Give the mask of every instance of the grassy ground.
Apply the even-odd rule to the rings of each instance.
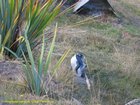
[[[125,103],[134,98],[136,98],[140,97],[139,86],[139,64],[140,64],[139,59],[139,49],[137,44],[136,44],[140,39],[138,32],[138,30],[133,26],[129,24],[117,24],[117,20],[111,17],[104,17],[100,19],[93,19],[86,23],[86,24],[70,28],[65,27],[59,32],[60,34],[59,36],[61,40],[59,43],[61,47],[66,48],[72,47],[72,53],[79,51],[83,52],[86,55],[88,63],[89,70],[88,73],[90,77],[90,78],[93,82],[92,90],[89,95],[89,92],[83,89],[85,92],[85,94],[81,94],[82,90],[78,92],[73,96],[75,97],[81,102],[85,104],[89,104],[94,105],[92,104],[113,105],[120,105]],[[78,21],[85,19],[87,19],[87,17],[81,17],[73,15],[73,16],[65,18],[68,24],[73,24],[79,19]],[[63,26],[66,23],[62,23],[62,28]],[[76,20],[74,20],[70,19],[72,18]],[[61,49],[59,46],[57,47]]]
[[[117,1],[113,1],[112,5],[114,4],[116,8],[115,8],[123,18],[121,22],[116,17],[108,16],[104,16],[100,18],[96,19],[92,17],[73,15],[75,14],[66,14],[62,16],[57,20],[59,24],[58,36],[56,42],[56,48],[54,52],[51,66],[53,66],[63,53],[66,50],[70,48],[72,49],[70,54],[62,65],[59,69],[58,73],[55,75],[54,79],[58,85],[53,89],[54,85],[50,86],[50,95],[55,103],[51,104],[64,105],[79,105],[77,104],[84,105],[122,105],[127,102],[135,98],[140,98],[140,76],[139,78],[140,73],[139,68],[140,70],[140,43],[139,24],[140,20],[138,20],[140,17],[139,10],[139,0],[128,0],[127,4],[124,0]],[[80,51],[84,53],[87,59],[89,71],[88,69],[88,75],[91,81],[92,86],[90,92],[85,85],[78,85],[74,83],[71,75],[70,68],[70,57],[78,51]],[[41,97],[33,96],[26,92],[18,86],[11,84],[6,84],[1,82],[0,89],[0,101],[1,98],[17,100],[17,99],[21,100],[25,99],[42,100],[51,100],[47,96]],[[48,50],[49,42],[47,45],[46,54]],[[35,52],[39,51],[35,48]],[[78,22],[81,21],[78,26]]]

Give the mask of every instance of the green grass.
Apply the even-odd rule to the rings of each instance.
[[[30,92],[21,86],[17,85],[10,83],[12,84],[2,83],[1,83],[0,87],[1,89],[0,94],[0,98],[3,100],[0,100],[0,102],[4,103],[8,103],[6,102],[10,103],[10,101],[14,103],[12,104],[21,105],[38,105],[38,102],[37,101],[42,101],[40,100],[45,101],[46,101],[47,104],[47,100],[49,104],[49,102],[53,102],[55,103],[56,102],[51,99],[47,97],[44,98],[42,97],[35,96],[30,94]],[[33,103],[35,102],[36,100],[36,103]],[[28,102],[31,101],[32,101],[32,102]],[[53,105],[53,103],[51,104],[52,105]]]
[[[79,51],[79,50],[85,53],[86,54],[89,68],[88,76],[89,75],[91,80],[94,80],[94,86],[91,88],[95,88],[96,92],[91,92],[91,94],[89,94],[86,90],[85,93],[87,96],[83,95],[83,97],[79,98],[77,97],[81,96],[80,92],[77,92],[77,94],[74,94],[79,100],[85,104],[89,104],[91,100],[87,98],[89,98],[92,93],[93,97],[99,99],[99,102],[106,105],[110,104],[111,105],[116,105],[125,104],[125,102],[134,98],[138,98],[140,97],[139,86],[139,78],[136,79],[136,76],[132,76],[132,74],[129,78],[127,72],[124,72],[123,63],[124,63],[122,60],[119,65],[116,61],[117,58],[114,57],[114,53],[116,53],[116,51],[114,48],[115,44],[119,44],[123,46],[123,45],[130,46],[128,45],[135,42],[135,40],[132,41],[128,39],[122,39],[120,36],[124,33],[128,32],[131,36],[132,38],[136,36],[139,38],[139,31],[138,27],[137,27],[129,21],[114,25],[112,18],[107,18],[111,21],[105,22],[104,22],[100,19],[91,19],[90,21],[86,21],[85,24],[83,24],[71,27],[71,29],[73,29],[78,28],[79,34],[78,33],[73,37],[78,36],[79,40],[83,38],[86,44],[88,42],[87,46],[80,46],[80,40],[78,44],[78,42],[73,43],[75,46],[73,47],[74,51]],[[61,24],[63,24],[63,20],[65,20],[65,25],[68,26],[72,26],[74,23],[85,20],[89,17],[81,17],[74,15],[70,17],[67,17],[66,14],[63,18],[59,18],[58,21],[60,20]],[[80,33],[80,29],[84,31],[86,31],[86,33]],[[96,97],[95,93],[96,94],[100,94],[99,97]],[[66,33],[65,33],[67,36],[72,34]],[[100,91],[107,94],[103,94],[99,92]],[[126,58],[126,63],[129,65]],[[88,41],[85,39],[89,37]],[[121,44],[119,41],[117,40],[121,40]],[[66,28],[65,28],[63,29],[70,30]],[[132,55],[128,55],[128,57],[130,56]],[[123,50],[127,50],[127,47],[126,49]],[[79,35],[82,34],[82,36]],[[78,47],[76,47],[77,44]],[[130,69],[132,68],[127,68]],[[81,91],[83,90],[78,90]]]
[[[127,25],[124,25],[124,31],[125,31],[133,35],[140,36],[139,31],[139,27],[135,26],[134,26],[131,24]]]
[[[139,40],[139,27],[137,27],[129,21],[120,23],[121,24],[114,23],[115,18],[109,17],[107,18],[107,22],[102,21],[102,19],[92,19],[89,21],[83,22],[86,24],[80,24],[76,26],[75,25],[76,22],[82,21],[87,19],[87,17],[74,15],[65,14],[56,20],[60,25],[62,29],[58,30],[58,36],[56,39],[56,44],[55,46],[57,49],[54,54],[52,61],[54,64],[60,58],[60,54],[67,48],[72,48],[72,51],[60,68],[58,74],[64,74],[60,77],[58,76],[56,71],[56,76],[54,75],[55,78],[60,78],[60,82],[64,85],[65,88],[62,93],[64,92],[63,97],[67,96],[67,91],[71,93],[68,97],[74,96],[79,101],[84,104],[91,105],[95,105],[99,104],[104,105],[121,105],[135,98],[140,98],[140,84],[139,71],[136,71],[139,63],[139,58],[133,61],[132,57],[138,57],[140,56],[139,54],[135,53],[135,51],[131,51],[127,52],[129,50],[127,47],[134,47],[129,45],[133,44],[137,40]],[[75,86],[76,91],[70,86],[66,80],[72,81],[72,78],[67,77],[69,71],[69,67],[70,63],[69,62],[71,55],[78,51],[82,51],[86,56],[88,64],[89,71],[87,73],[93,83],[92,87],[93,91],[87,91],[86,86],[78,87]],[[131,37],[130,39],[124,38],[119,37],[124,33],[128,33]],[[132,9],[136,15],[139,13]],[[19,93],[15,93],[9,97],[14,97],[14,95]],[[9,88],[6,89],[7,93],[9,93]],[[4,95],[2,91],[1,93],[3,97]],[[7,94],[5,97],[9,98]],[[63,70],[68,72],[64,73]],[[132,52],[134,55],[132,56]]]
[[[140,16],[140,11],[138,7],[133,4],[127,3],[126,4],[123,0],[121,3],[123,6],[124,8],[125,6],[126,10],[127,8],[130,13],[131,11],[130,15],[131,13],[139,16]],[[133,2],[135,2],[134,0]],[[136,2],[135,4],[137,4]]]

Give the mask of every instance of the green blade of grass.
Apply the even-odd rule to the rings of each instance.
[[[25,36],[25,41],[27,49],[27,50],[29,57],[29,58],[31,62],[31,69],[33,77],[32,79],[34,80],[33,85],[33,86],[35,90],[36,93],[37,91],[36,89],[38,89],[34,87],[37,87],[38,81],[37,83],[38,79],[38,78],[37,74],[38,76],[37,72],[34,60],[33,56],[30,45],[29,41],[27,37],[27,33],[30,25],[30,22],[29,22],[26,29]],[[37,94],[38,94],[39,93],[37,93]]]
[[[19,58],[16,54],[16,53],[9,49],[10,48],[4,47],[4,49],[5,49],[12,54],[12,55],[18,59]]]
[[[42,76],[43,64],[43,58],[45,47],[45,41],[44,34],[42,40],[43,40],[42,44],[41,53],[39,58],[38,67],[38,72],[41,78]]]
[[[25,63],[24,70],[26,79],[25,79],[27,82],[27,84],[30,89],[30,91],[33,91],[34,89],[33,85],[34,87],[34,82],[33,78],[34,80],[32,73],[29,62],[28,61],[22,49],[23,48],[20,48],[22,53],[23,59],[24,57]]]
[[[53,41],[52,41],[50,49],[47,57],[45,66],[44,75],[46,76],[48,68],[49,68],[49,66],[51,59],[52,53],[54,49],[56,36],[57,34],[57,23],[55,27],[54,34]]]
[[[52,79],[53,77],[56,73],[58,69],[63,62],[64,60],[71,50],[70,48],[69,50],[64,53],[57,63],[52,70],[53,72],[51,77],[48,82],[46,86],[48,86],[48,85]]]

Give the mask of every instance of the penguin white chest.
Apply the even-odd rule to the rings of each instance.
[[[73,71],[74,69],[74,72],[77,66],[77,62],[76,55],[74,55],[71,59],[71,65]]]

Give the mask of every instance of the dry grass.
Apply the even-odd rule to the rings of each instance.
[[[138,0],[127,0],[127,3],[126,0],[122,0],[116,1],[118,0],[110,0],[110,1],[112,5],[114,9],[115,7],[115,10],[121,14],[121,15],[125,17],[125,21],[124,19],[125,22],[126,20],[129,21],[128,23],[131,21],[130,25],[131,24],[135,24],[133,25],[139,26],[140,24],[140,1]]]
[[[117,50],[115,54],[114,52],[114,57],[118,63],[122,66],[122,72],[123,72],[129,76],[135,76],[140,77],[138,75],[140,74],[140,70],[139,72],[140,66],[139,67],[140,61],[139,63],[140,60],[139,55],[135,54],[137,53],[132,50],[129,51],[125,53],[118,51]]]
[[[129,21],[121,23],[118,23],[118,20],[109,16],[105,16],[98,19],[93,18],[86,22],[82,25],[72,27],[68,27],[76,23],[76,21],[81,21],[88,18],[84,16],[73,15],[69,16],[65,15],[58,19],[60,27],[57,38],[51,66],[50,65],[50,70],[57,61],[61,56],[66,49],[72,48],[71,52],[57,72],[54,77],[48,88],[49,92],[50,92],[48,96],[55,100],[55,105],[111,105],[121,105],[131,100],[131,99],[140,97],[140,93],[139,89],[140,85],[139,79],[140,71],[139,73],[140,65],[140,57],[139,59],[140,53],[140,41],[139,30]],[[92,85],[90,92],[87,88],[86,85],[74,83],[73,79],[74,75],[70,68],[70,59],[73,54],[78,51],[80,51],[84,53],[87,59],[89,71],[88,69],[88,75],[90,79]],[[112,0],[116,3],[115,5],[119,12],[120,12],[131,20],[135,16],[139,18],[139,14],[137,9],[127,10],[129,4],[130,5],[135,8],[139,8],[139,0],[131,1],[133,0],[128,0],[125,7],[125,0],[116,1],[118,0]],[[15,95],[19,93],[13,93],[13,96],[10,92],[10,96],[16,99]],[[47,55],[49,47],[49,43],[47,43],[46,54]],[[39,97],[39,99],[48,99],[48,97]],[[0,96],[4,96],[8,97],[8,95],[3,95],[2,90]],[[35,51],[36,58],[37,58],[37,54],[38,47]],[[4,89],[3,91],[7,91],[7,94],[9,94],[8,89]],[[33,99],[36,99],[35,96],[30,95]],[[24,99],[23,97],[18,99]],[[8,85],[3,85],[4,87]],[[28,97],[25,95],[26,99]]]

